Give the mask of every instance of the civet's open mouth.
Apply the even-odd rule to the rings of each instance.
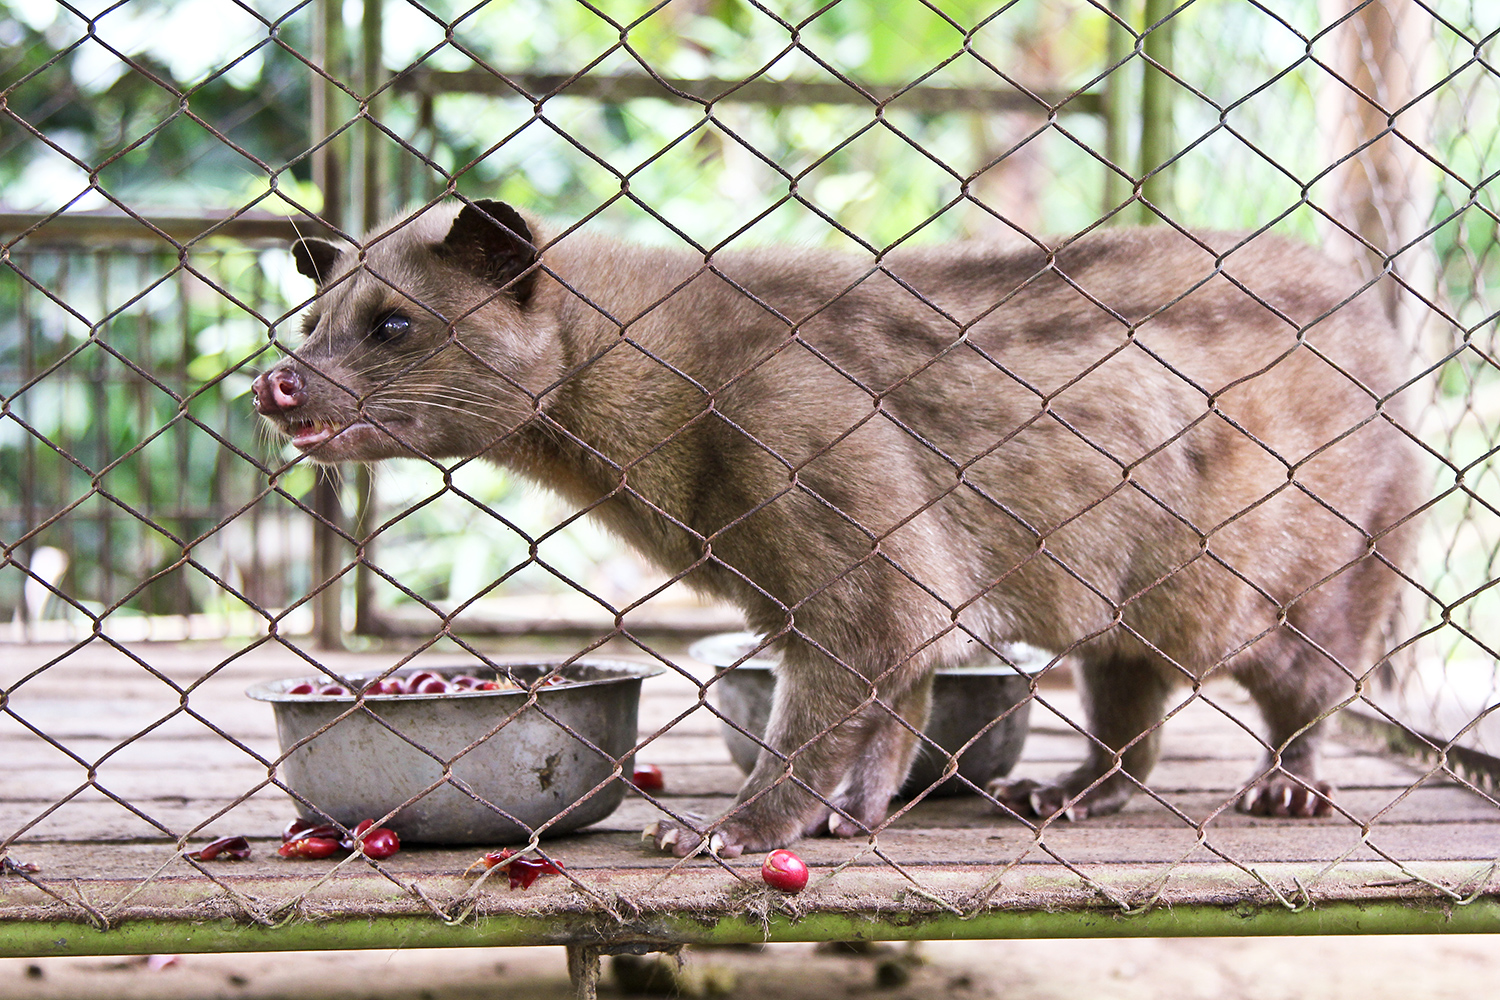
[[[286,428],[295,447],[305,451],[333,437],[351,425],[326,421],[289,421]]]

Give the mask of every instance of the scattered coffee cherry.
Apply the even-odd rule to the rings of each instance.
[[[661,791],[664,787],[664,776],[660,767],[653,764],[637,765],[631,779],[635,787],[644,791]]]
[[[375,860],[382,860],[392,856],[400,851],[400,841],[395,831],[381,827],[374,827],[374,820],[367,819],[362,821],[355,827],[352,839],[344,841],[342,846],[352,850],[359,850],[367,856]]]
[[[251,856],[251,848],[246,836],[230,836],[217,839],[195,852],[191,852],[188,856],[198,861],[211,861],[216,859],[233,860],[244,860]]]
[[[763,880],[768,886],[781,891],[794,894],[801,891],[807,885],[809,874],[806,864],[793,852],[783,849],[773,851],[766,857],[761,872]]]
[[[381,860],[391,857],[400,851],[400,843],[398,835],[394,831],[381,827],[370,830],[361,841],[363,853],[368,857],[375,860]]]
[[[0,874],[29,874],[38,872],[41,868],[33,863],[15,861],[8,857],[0,855]]]
[[[311,837],[317,837],[337,840],[341,837],[336,826],[331,823],[320,823],[302,818],[298,818],[290,822],[283,830],[281,836],[284,843]]]
[[[341,849],[341,845],[337,839],[315,836],[306,836],[284,842],[277,851],[278,855],[284,858],[320,859],[329,857]]]

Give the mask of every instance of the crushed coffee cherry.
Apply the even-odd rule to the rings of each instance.
[[[366,819],[355,826],[352,835],[344,836],[335,825],[330,823],[319,824],[299,817],[290,822],[282,833],[283,845],[276,851],[281,857],[318,859],[328,857],[339,850],[358,851],[375,860],[384,860],[401,851],[400,840],[395,831],[382,827],[374,827],[374,820]]]
[[[506,866],[510,889],[528,889],[540,876],[552,874],[562,874],[562,866],[558,863],[541,859],[533,859],[520,856],[507,847],[500,851],[487,853],[467,869],[465,874],[480,866],[487,870],[499,866]]]
[[[201,861],[226,860],[245,860],[251,856],[251,848],[246,836],[227,836],[213,841],[197,851],[188,853],[188,857]]]

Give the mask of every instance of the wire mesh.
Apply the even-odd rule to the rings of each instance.
[[[1376,2],[763,4],[377,3],[346,25],[342,5],[131,1],[106,7],[5,5],[3,233],[0,602],[17,644],[3,671],[0,839],[8,916],[114,926],[133,918],[228,916],[272,927],[298,916],[413,913],[455,925],[482,916],[587,915],[599,935],[641,936],[650,915],[843,912],[971,919],[1016,907],[1148,912],[1160,903],[1251,902],[1298,910],[1320,900],[1398,896],[1467,904],[1489,892],[1496,859],[1495,362],[1497,16],[1474,3]],[[363,818],[423,841],[423,818],[441,799],[499,824],[384,858],[352,847]],[[762,892],[748,856],[791,842],[815,867],[807,903]],[[531,895],[498,888],[522,863],[469,864],[503,840],[553,867]],[[293,815],[325,828],[329,860],[277,859],[278,831]],[[318,481],[307,456],[395,457],[373,476]],[[250,224],[339,237],[345,256],[233,234]],[[430,670],[496,688],[399,693],[374,687]],[[601,657],[649,666],[640,700],[598,681]],[[577,713],[589,697],[631,720],[618,746]],[[247,834],[253,861],[204,860],[203,840]],[[1323,782],[1308,759],[1315,728],[1341,732]],[[338,650],[311,637],[314,614],[351,629]],[[689,639],[748,626],[757,636],[687,650]],[[455,738],[448,712],[479,714],[479,728]],[[774,714],[762,661],[780,659]],[[414,270],[409,246],[444,248]],[[900,787],[913,758],[929,783]],[[277,715],[241,694],[257,682]],[[554,808],[527,814],[521,788]],[[523,764],[489,760],[520,742]]]

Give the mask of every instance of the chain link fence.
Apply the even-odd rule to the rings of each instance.
[[[651,6],[528,0],[479,4],[130,2],[108,6],[2,4],[0,360],[0,602],[14,644],[3,674],[0,904],[14,929],[71,921],[98,929],[216,917],[269,930],[310,915],[352,947],[412,915],[441,928],[492,927],[488,941],[680,941],[713,934],[828,936],[1017,932],[1005,914],[1108,910],[1161,920],[1163,908],[1430,901],[1485,906],[1496,860],[1497,502],[1496,13],[1477,3],[1094,0],[800,5],[673,0]],[[363,818],[444,846],[282,862],[277,831],[294,814],[347,842]],[[815,868],[807,897],[766,895],[738,854],[793,843]],[[523,894],[514,860],[473,882],[470,861],[505,842],[556,870]],[[192,852],[221,834],[245,834],[253,859],[226,864]],[[322,471],[304,455],[396,458],[371,471]],[[1313,729],[1333,731],[1327,785],[1308,764]],[[423,670],[491,690],[404,691]],[[204,932],[201,947],[255,947],[228,933]]]

